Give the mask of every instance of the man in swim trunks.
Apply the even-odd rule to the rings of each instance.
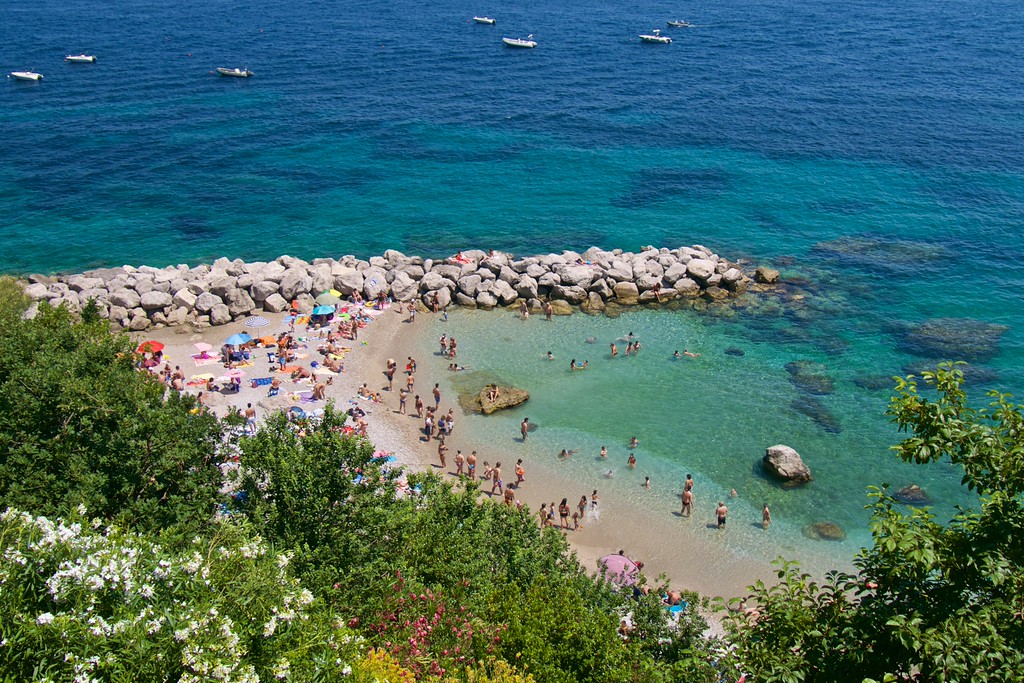
[[[470,453],[470,455],[466,457],[467,475],[470,481],[475,481],[475,472],[477,460],[477,454],[475,450]]]
[[[691,489],[685,489],[682,494],[682,504],[681,515],[683,516],[690,517],[692,513],[693,494]]]
[[[726,518],[728,511],[728,509],[723,502],[720,501],[716,510],[717,520],[717,525],[719,529],[725,528],[726,523]]]
[[[527,438],[529,429],[529,418],[525,417],[521,424],[521,430],[522,440],[525,442]]]

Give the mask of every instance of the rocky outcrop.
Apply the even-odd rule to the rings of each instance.
[[[279,313],[296,301],[301,312],[307,310],[317,294],[334,287],[346,297],[358,292],[364,300],[373,300],[381,293],[401,303],[419,299],[428,310],[456,305],[477,308],[517,306],[523,301],[536,312],[550,301],[555,315],[567,315],[579,310],[616,317],[625,307],[643,305],[665,306],[681,301],[701,310],[720,305],[743,292],[752,281],[740,265],[723,259],[704,245],[674,249],[646,247],[637,253],[591,248],[581,254],[573,251],[521,258],[475,250],[463,251],[459,257],[437,260],[405,255],[393,249],[364,261],[348,254],[339,259],[317,258],[312,263],[286,255],[269,262],[247,262],[222,258],[208,264],[189,266],[104,268],[68,276],[29,275],[24,287],[31,299],[80,310],[91,300],[117,326],[139,330],[172,324],[223,325],[258,312]]]
[[[930,496],[920,487],[914,484],[910,484],[899,489],[893,496],[896,500],[906,505],[919,506],[929,505],[932,501]]]
[[[488,397],[490,389],[486,388],[480,392],[477,399],[480,410],[483,414],[488,415],[498,411],[518,406],[525,402],[529,399],[529,393],[524,390],[511,387],[498,387],[498,397],[493,400]]]
[[[831,377],[827,375],[825,366],[817,362],[806,360],[788,362],[784,367],[790,375],[790,381],[802,392],[815,395],[827,395],[834,393],[834,383]]]
[[[1004,325],[994,324],[967,318],[935,318],[906,328],[901,338],[901,348],[906,351],[915,355],[942,360],[986,361],[998,354],[1001,337],[1009,328]]]
[[[812,480],[811,472],[798,453],[791,447],[784,445],[777,445],[767,448],[762,461],[765,471],[771,475],[790,484],[801,484]]]

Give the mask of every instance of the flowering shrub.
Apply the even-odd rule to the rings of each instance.
[[[0,670],[13,680],[242,681],[340,679],[353,672],[349,662],[361,660],[361,640],[315,608],[312,594],[289,575],[288,555],[273,552],[238,525],[226,522],[217,523],[204,540],[196,538],[188,552],[170,552],[153,539],[86,521],[81,514],[54,520],[8,509],[0,518]]]

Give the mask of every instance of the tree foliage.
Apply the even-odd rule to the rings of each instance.
[[[979,494],[979,511],[960,510],[946,523],[939,523],[929,509],[905,509],[882,488],[871,489],[873,544],[856,557],[857,576],[834,573],[820,586],[790,564],[782,565],[778,586],[752,586],[756,611],[734,613],[727,622],[736,645],[733,661],[764,681],[859,681],[863,680],[992,681],[1020,680],[1024,654],[1024,406],[1013,404],[1009,395],[991,392],[988,408],[972,408],[962,387],[964,375],[952,364],[943,364],[934,372],[921,373],[925,389],[934,390],[934,398],[922,397],[916,377],[899,378],[888,412],[901,431],[910,435],[893,449],[902,460],[926,465],[946,458],[962,470],[962,484]]]
[[[77,321],[65,307],[55,309],[43,304],[33,320],[7,315],[4,334],[0,336],[0,504],[51,516],[82,505],[106,519],[118,519],[153,530],[181,524],[196,528],[210,517],[216,500],[220,473],[214,461],[222,430],[215,417],[197,410],[193,399],[174,394],[165,399],[165,387],[148,374],[136,370],[132,341],[125,335],[112,336],[104,323]]]

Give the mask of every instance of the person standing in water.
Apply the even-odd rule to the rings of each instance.
[[[521,432],[522,440],[525,442],[527,438],[529,429],[529,418],[525,417],[521,424]]]
[[[762,527],[765,531],[772,522],[771,515],[768,504],[766,502],[763,507],[762,516]]]
[[[716,509],[717,521],[717,527],[720,529],[725,528],[726,524],[726,520],[728,509],[725,505],[724,502],[720,501]]]

